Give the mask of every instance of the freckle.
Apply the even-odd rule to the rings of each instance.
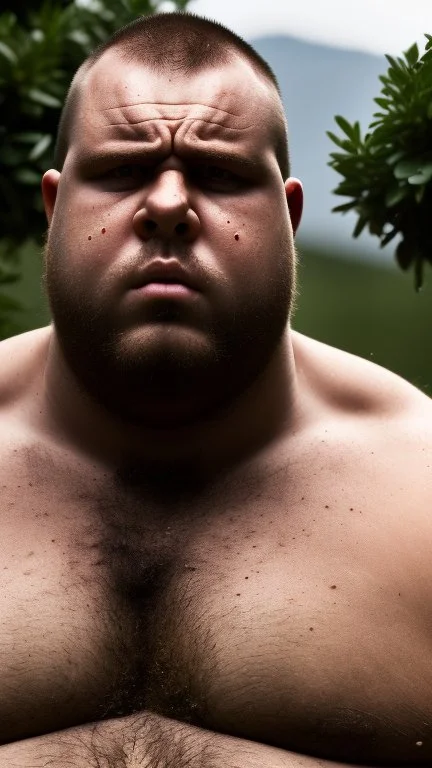
[[[241,593],[236,593],[236,596],[241,596]]]
[[[234,237],[237,242],[239,239],[239,234],[236,233]]]
[[[335,586],[337,585],[333,585],[329,588],[334,589],[338,588]]]
[[[308,628],[311,630],[309,631],[313,631],[314,628],[312,627]]]
[[[101,229],[101,233],[104,234],[106,233],[106,228],[104,227]]]
[[[329,505],[325,505],[325,508],[328,509],[329,509]]]
[[[227,220],[227,224],[231,223],[229,222],[231,221]]]
[[[247,576],[243,578],[247,579],[246,580],[250,577]]]
[[[55,541],[55,539],[54,539],[51,540],[53,544]]]
[[[350,508],[350,511],[353,511],[353,508]]]
[[[91,236],[88,236],[88,237],[89,242],[92,238]]]

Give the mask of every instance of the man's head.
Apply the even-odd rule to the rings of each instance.
[[[295,259],[293,236],[301,215],[301,187],[295,179],[282,180],[287,168],[285,125],[279,94],[267,67],[241,40],[219,26],[193,16],[169,14],[139,20],[120,32],[82,66],[74,81],[61,125],[58,153],[61,174],[52,170],[44,176],[43,191],[49,226],[46,254],[46,282],[56,331],[65,359],[78,381],[99,403],[126,419],[159,425],[179,423],[199,417],[235,397],[262,374],[282,340],[292,304],[295,282]]]
[[[264,78],[274,92],[275,102],[275,151],[283,179],[288,178],[290,171],[286,122],[277,79],[267,63],[251,45],[222,25],[193,14],[171,13],[138,18],[119,30],[88,57],[73,78],[63,109],[58,130],[55,152],[55,167],[61,171],[66,156],[71,136],[76,126],[75,116],[87,73],[108,50],[115,48],[125,61],[144,64],[154,71],[161,73],[176,72],[192,77],[198,72],[206,69],[225,65],[236,55],[247,60],[254,70]]]

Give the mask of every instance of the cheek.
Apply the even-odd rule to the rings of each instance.
[[[219,208],[215,207],[208,209],[208,222],[213,231],[216,224],[218,231],[215,236],[227,247],[237,246],[236,250],[251,248],[255,250],[270,250],[283,243],[284,249],[291,247],[292,233],[284,190],[273,188],[248,193],[241,197],[228,199],[223,207]]]
[[[92,270],[111,261],[132,234],[132,226],[133,212],[128,210],[131,201],[113,201],[95,194],[84,185],[71,191],[67,190],[59,197],[49,234],[49,236],[56,251],[61,253],[71,268],[78,267],[84,268],[90,263]]]

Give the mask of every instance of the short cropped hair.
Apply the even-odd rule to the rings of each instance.
[[[126,61],[138,61],[158,72],[176,72],[189,75],[209,67],[227,64],[234,53],[247,60],[255,71],[259,73],[274,87],[280,106],[276,140],[275,153],[282,176],[285,180],[289,175],[289,160],[287,131],[278,82],[271,68],[252,46],[220,23],[190,13],[178,12],[141,16],[119,29],[106,41],[97,47],[86,59],[75,74],[68,92],[61,115],[58,129],[54,162],[57,169],[62,169],[67,153],[84,76],[109,49],[117,49]]]

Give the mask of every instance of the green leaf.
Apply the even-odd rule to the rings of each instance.
[[[353,149],[352,148],[352,144],[345,139],[343,139],[339,137],[330,131],[326,131],[327,136],[338,146],[348,152]]]
[[[394,238],[398,233],[398,229],[394,228],[392,231],[385,235],[381,241],[380,246],[380,247],[384,248],[390,241],[394,239]]]
[[[405,150],[400,150],[395,153],[391,155],[387,158],[387,163],[390,165],[394,165],[407,156]]]
[[[40,184],[40,175],[31,169],[27,168],[18,168],[14,173],[14,178],[18,181],[25,185],[35,186]]]
[[[417,62],[419,58],[419,51],[418,47],[416,43],[414,43],[404,54],[406,58],[406,59],[411,66],[414,66]]]
[[[11,65],[16,65],[18,61],[18,58],[15,53],[5,42],[0,40],[0,55],[1,55],[8,60]]]
[[[341,129],[348,137],[351,141],[355,143],[356,139],[356,133],[355,129],[344,117],[340,115],[336,115],[335,120],[338,125]]]
[[[389,99],[381,98],[382,97],[378,97],[373,100],[380,106],[380,107],[387,110],[391,107],[392,103]]]
[[[42,138],[44,134],[37,132],[25,132],[23,133],[18,133],[13,136],[13,141],[19,142],[21,143],[34,145],[36,143]]]
[[[394,168],[394,175],[396,179],[407,179],[415,174],[420,171],[423,163],[421,158],[419,159],[404,160],[396,164]]]
[[[410,195],[410,191],[409,186],[405,185],[402,187],[397,187],[392,189],[386,194],[385,199],[385,205],[390,208],[393,207],[399,203],[404,199]]]
[[[406,271],[409,267],[413,259],[413,255],[410,247],[407,241],[404,238],[398,245],[396,251],[396,257],[398,264],[402,270]]]
[[[419,171],[419,172],[412,176],[408,177],[408,183],[416,185],[419,184],[425,184],[429,182],[432,178],[432,163],[428,163],[423,165]]]
[[[82,30],[75,29],[67,34],[67,39],[72,41],[76,43],[80,46],[84,48],[91,45],[91,39],[89,35]]]
[[[353,237],[356,238],[360,235],[368,223],[366,218],[364,217],[360,217],[354,229],[353,233]]]
[[[35,146],[34,146],[29,155],[29,160],[34,161],[41,157],[47,149],[52,143],[52,135],[48,134],[42,136]]]
[[[354,140],[357,145],[361,145],[361,129],[360,124],[357,120],[353,125],[354,136]]]
[[[423,200],[426,189],[426,185],[421,185],[416,189],[415,194],[415,199],[417,204],[420,205]]]
[[[332,208],[332,212],[338,212],[342,213],[347,212],[351,210],[357,206],[357,201],[351,201],[353,202],[346,203]]]
[[[44,106],[58,109],[62,107],[62,102],[57,98],[51,95],[36,88],[31,88],[27,93],[30,99],[35,102]]]

